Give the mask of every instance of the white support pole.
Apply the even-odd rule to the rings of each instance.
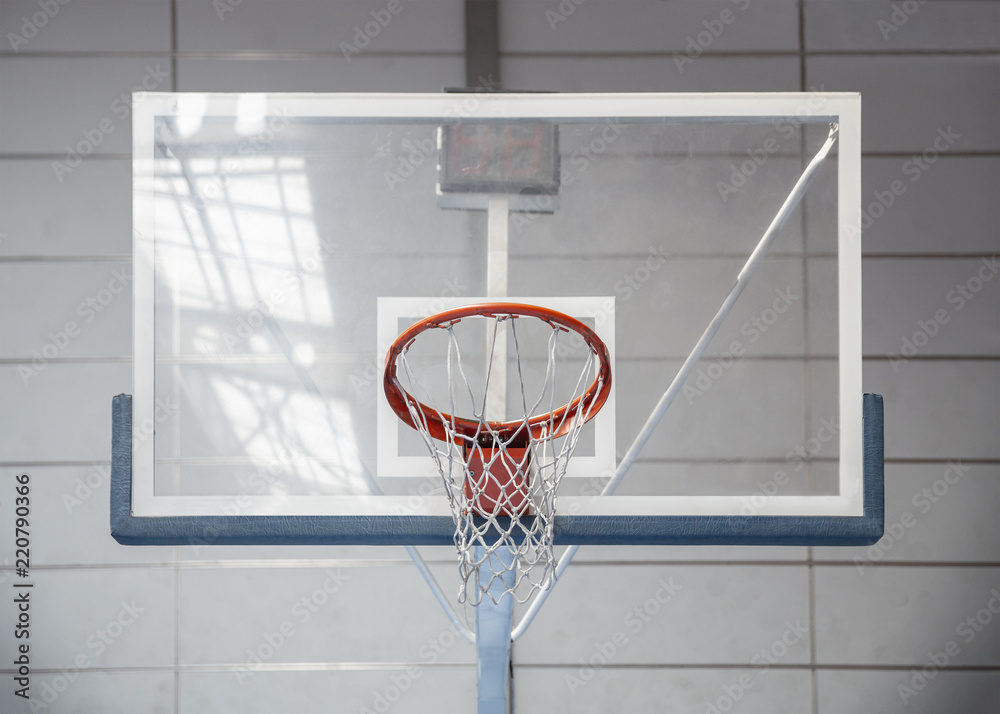
[[[507,297],[508,287],[508,244],[509,202],[507,196],[490,196],[488,205],[487,248],[487,297],[494,299]],[[506,417],[507,333],[505,325],[501,324],[497,330],[495,345],[493,341],[493,333],[487,335],[487,355],[492,355],[493,362],[490,367],[490,377],[483,414],[488,421],[503,421]]]
[[[830,127],[830,135],[799,178],[738,275],[735,284],[653,410],[629,449],[618,466],[615,474],[602,491],[601,496],[611,496],[636,459],[704,352],[753,275],[784,222],[798,205],[837,138],[838,128],[835,124]],[[512,633],[512,639],[516,640],[525,632],[561,575],[580,547],[575,545],[567,548],[557,565],[555,578],[549,589],[540,592]]]
[[[510,706],[510,664],[511,632],[513,620],[513,595],[501,596],[513,583],[514,572],[508,569],[504,573],[504,578],[493,582],[489,593],[501,603],[496,603],[485,593],[476,609],[476,625],[478,705],[478,714],[507,714]],[[488,205],[487,268],[487,297],[494,299],[507,297],[509,203],[507,196],[491,196]],[[507,325],[500,323],[495,336],[492,332],[487,335],[486,354],[491,356],[490,374],[483,414],[487,420],[504,420],[506,415],[507,347]],[[490,582],[494,569],[486,558],[484,548],[476,546],[475,557],[480,563],[479,582]],[[514,555],[509,549],[501,547],[488,558],[494,558],[496,571],[511,565]]]
[[[478,714],[509,714],[511,629],[513,608],[513,595],[505,593],[513,585],[514,573],[508,569],[503,572],[503,579],[494,581],[487,594],[483,594],[481,602],[476,608],[477,680]],[[515,554],[509,548],[500,548],[488,557],[494,559],[497,570],[511,566]],[[486,558],[483,546],[476,546],[474,551],[477,561]],[[480,566],[483,577],[490,577],[491,567],[488,561]],[[497,604],[491,599],[491,595],[501,601]]]

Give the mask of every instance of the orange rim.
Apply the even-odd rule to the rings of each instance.
[[[606,345],[588,326],[572,317],[551,309],[533,305],[501,302],[489,302],[464,306],[447,310],[419,321],[400,334],[387,353],[383,384],[387,400],[398,417],[412,428],[419,430],[410,411],[410,406],[426,416],[426,426],[429,434],[437,440],[448,441],[449,425],[457,433],[469,438],[484,436],[480,422],[440,412],[420,402],[403,388],[397,377],[397,359],[423,331],[449,327],[462,319],[475,316],[501,318],[524,316],[534,317],[555,326],[581,335],[600,361],[600,370],[594,380],[580,397],[552,412],[535,416],[525,420],[487,422],[490,431],[503,441],[511,440],[527,427],[531,438],[557,438],[569,432],[576,417],[580,412],[587,414],[587,422],[600,410],[609,396],[612,378],[609,353]],[[554,422],[561,425],[550,435],[546,428]]]

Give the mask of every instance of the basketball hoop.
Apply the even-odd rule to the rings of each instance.
[[[555,562],[553,551],[555,496],[583,427],[603,406],[611,390],[611,367],[607,346],[587,325],[567,315],[541,306],[502,302],[488,302],[451,309],[418,321],[396,339],[385,358],[384,389],[388,403],[401,420],[420,433],[442,477],[456,526],[455,537],[462,583],[458,601],[465,602],[472,593],[472,604],[478,605],[485,593],[497,603],[507,592],[519,602],[526,602],[535,590],[547,588],[553,579]],[[409,358],[412,345],[425,332],[444,329],[448,339],[446,351],[447,411],[425,403],[435,401]],[[462,350],[455,326],[470,318],[487,321],[486,372],[481,385],[474,385],[462,363]],[[517,322],[531,320],[548,327],[544,375],[533,385],[526,380]],[[518,378],[509,380],[521,390],[515,419],[486,419],[491,379],[504,370],[509,360]],[[579,377],[565,381],[566,403],[557,407],[556,397],[560,355],[573,348],[581,352]],[[456,417],[456,400],[469,400],[472,417]],[[513,354],[505,354],[506,335],[510,335]],[[508,402],[505,393],[499,404],[504,413]]]

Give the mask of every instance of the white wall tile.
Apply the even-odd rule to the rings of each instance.
[[[695,57],[705,51],[709,52],[796,50],[798,46],[798,22],[794,2],[767,0],[751,3],[744,0],[713,0],[698,2],[664,2],[657,0],[590,0],[584,3],[574,3],[551,0],[528,2],[521,0],[502,0],[500,8],[500,40],[502,53],[576,53],[581,54],[665,52],[689,52]]]
[[[76,665],[82,669],[110,667],[138,667],[161,666],[173,663],[173,572],[166,568],[89,569],[87,570],[32,570],[31,575],[31,632],[32,664],[35,669],[60,669]],[[10,661],[18,640],[6,636],[0,643],[4,661]]]
[[[130,51],[145,52],[163,52],[170,50],[170,0],[146,0],[142,2],[132,2],[128,0],[87,0],[83,2],[62,1],[42,4],[35,0],[5,0],[0,7],[0,33],[5,39],[1,49],[18,53],[61,51],[84,52]],[[18,38],[11,38],[9,33],[14,33]]]
[[[7,714],[28,714],[36,710],[32,706],[45,705],[48,712],[92,712],[99,711],[103,714],[129,714],[140,711],[156,714],[169,714],[174,711],[174,674],[168,671],[131,672],[84,671],[70,680],[75,673],[70,671],[69,675],[62,673],[31,673],[31,701],[13,695],[14,687],[6,687],[0,694],[0,705]]]
[[[712,712],[714,707],[720,711],[732,711],[744,714],[799,714],[810,709],[810,679],[808,671],[791,671],[752,669],[704,669],[676,670],[651,668],[630,668],[622,670],[590,666],[586,662],[582,665],[553,668],[514,667],[514,710],[520,714],[605,714],[609,712]]]
[[[473,712],[476,706],[476,673],[473,665],[415,669],[388,667],[384,669],[335,671],[278,672],[258,671],[240,682],[232,672],[191,672],[180,675],[179,711],[183,714],[203,712],[239,712],[243,714],[270,714],[276,711],[287,711],[299,714],[326,714],[330,712],[398,711],[403,712]]]
[[[839,354],[839,328],[838,323],[839,301],[838,260],[835,256],[827,258],[814,258],[809,260],[806,267],[807,302],[809,311],[808,343],[811,354],[833,358]],[[862,275],[864,278],[864,263]],[[867,302],[862,307],[867,308]],[[865,343],[862,348],[868,348]]]
[[[995,459],[1000,457],[1000,441],[997,436],[1000,419],[1000,364],[995,361],[913,361],[897,365],[896,371],[888,361],[866,361],[864,368],[864,391],[883,394],[885,409],[885,454],[887,458],[920,458],[929,459],[980,458]]]
[[[464,52],[463,6],[461,0],[434,0],[430,2],[401,2],[396,14],[387,10],[388,2],[351,2],[331,3],[320,0],[296,0],[292,10],[288,4],[266,0],[244,0],[238,4],[207,3],[200,0],[182,0],[177,3],[178,45],[181,51],[233,52],[246,51],[283,52],[328,52],[342,56],[345,44],[350,44],[364,52],[449,52],[459,54]],[[359,57],[348,49],[351,58]]]
[[[120,545],[110,537],[110,464],[106,462],[87,466],[31,467],[16,469],[5,467],[0,472],[11,484],[14,474],[29,474],[33,502],[31,517],[32,531],[31,542],[32,564],[36,566],[168,562],[174,558],[170,547],[129,547]],[[14,523],[14,501],[5,498],[0,504],[0,522]],[[0,559],[13,564],[13,543],[0,547]]]
[[[862,159],[862,203],[863,251],[867,254],[966,254],[996,253],[1000,250],[1000,203],[996,199],[1000,183],[1000,156],[949,156],[945,154],[932,164],[921,164],[912,158],[870,157]],[[831,220],[836,204],[831,190],[836,188],[821,176],[809,192],[809,240],[812,248],[833,251],[836,240]]]
[[[788,632],[799,627],[808,628],[807,577],[804,569],[761,566],[620,566],[588,566],[569,568],[529,630],[513,646],[515,662],[522,664],[573,664],[589,658],[595,651],[595,643],[613,638],[617,632],[625,641],[615,659],[615,664],[690,663],[747,663],[762,650],[768,651]],[[775,651],[782,663],[808,662],[808,634],[796,630]],[[663,583],[678,589],[669,601]]]
[[[128,357],[131,353],[132,302],[131,263],[102,262],[22,262],[0,263],[0,330],[5,336],[0,345],[0,358],[34,359],[38,356],[60,359],[82,357]]]
[[[918,5],[910,3],[905,6],[886,0],[841,0],[837,3],[826,0],[810,0],[804,4],[807,51],[839,50],[895,50],[1000,50],[1000,14],[994,4],[967,0],[952,0],[948,2],[922,2]]]
[[[127,255],[131,253],[131,161],[95,159],[84,162],[60,182],[49,160],[0,160],[0,234],[0,257],[29,256]]]
[[[864,323],[864,344],[866,354],[912,355],[915,350],[922,355],[963,355],[1000,356],[1000,256],[986,259],[931,259],[865,260],[863,275]]]
[[[984,714],[996,710],[1000,688],[1000,672],[970,672],[938,671],[915,697],[903,690],[907,697],[905,701],[900,693],[900,687],[913,688],[913,681],[919,688],[923,683],[914,677],[913,671],[828,671],[820,670],[817,675],[819,714],[856,714],[863,711],[867,714],[896,714],[904,710],[908,714]]]
[[[737,165],[746,158],[746,154],[722,156],[675,159],[660,157],[646,161],[606,154],[584,164],[565,144],[562,149],[562,165],[573,180],[560,187],[559,210],[551,215],[537,216],[526,222],[511,220],[511,258],[552,254],[586,257],[592,255],[634,253],[636,262],[647,258],[650,247],[672,254],[739,253],[750,254],[785,199],[787,189],[801,176],[801,161],[794,157],[774,157],[758,176],[725,201],[718,201],[718,182],[728,182]],[[802,253],[801,214],[793,212],[772,246],[770,254]],[[685,125],[694,134],[705,127]],[[570,235],[573,243],[562,242]]]
[[[987,56],[812,56],[807,59],[807,85],[830,91],[860,91],[862,95],[862,145],[865,152],[893,151],[921,153],[933,149],[936,140],[950,151],[997,151],[1000,147],[1000,84],[997,80],[1000,67],[997,57]],[[950,128],[959,138],[939,136]]]
[[[643,458],[710,458],[738,460],[746,458],[783,460],[786,454],[800,444],[807,434],[806,414],[801,396],[805,375],[803,366],[797,362],[741,360],[734,362],[727,372],[701,394],[676,399],[643,450]],[[680,360],[630,363],[628,369],[618,369],[616,398],[621,406],[616,425],[619,447],[624,452],[640,429],[680,365]],[[632,409],[623,412],[626,404]]]
[[[955,665],[1000,665],[1000,630],[996,625],[1000,603],[1000,568],[870,568],[859,571],[853,567],[815,567],[816,658],[819,664],[885,665],[890,664],[923,666],[929,663],[929,654],[942,651],[952,640],[959,650],[952,660]],[[981,631],[961,629],[967,617],[975,617],[981,609],[989,607],[992,600],[992,622],[977,626]]]
[[[741,258],[670,258],[641,288],[631,293],[628,301],[621,293],[622,280],[636,271],[650,255],[647,250],[632,258],[582,259],[576,262],[572,257],[512,259],[511,293],[518,295],[536,295],[550,292],[555,276],[565,276],[564,286],[579,285],[579,293],[602,296],[617,295],[615,331],[616,335],[616,360],[663,358],[683,360],[696,343],[729,292],[745,261]],[[710,346],[708,354],[723,354],[735,340],[742,341],[748,358],[801,355],[803,350],[802,259],[774,257],[762,261],[755,281],[750,283]],[[750,321],[773,304],[776,289],[796,298],[762,338],[751,344],[743,326],[752,327]],[[657,248],[666,251],[671,250],[669,241],[663,241]],[[668,329],[650,329],[666,322]]]
[[[131,393],[131,364],[70,364],[48,363],[39,368],[30,364],[0,364],[0,392],[3,396],[4,407],[0,412],[0,459],[6,462],[55,461],[106,461],[110,458],[111,440],[111,404],[113,396],[120,393]]]
[[[131,94],[135,87],[170,91],[170,60],[161,56],[104,58],[83,57],[65,58],[41,57],[33,58],[0,56],[0,84],[3,88],[4,100],[0,105],[0,121],[5,129],[0,134],[0,153],[50,153],[59,155],[53,159],[66,162],[67,145],[73,150],[70,161],[80,160],[79,154],[131,152]],[[75,170],[62,174],[64,182],[84,180]]]
[[[988,562],[996,563],[1000,554],[1000,521],[996,517],[1000,509],[1000,466],[989,464],[963,464],[887,464],[885,471],[886,510],[885,519],[887,532],[877,544],[868,547],[846,548],[814,548],[814,557],[819,560],[848,560],[858,563],[862,571],[883,562],[930,561]]]
[[[414,567],[410,565],[360,567],[184,569],[181,573],[179,596],[180,658],[183,663],[247,662],[247,650],[258,651],[270,633],[281,634],[283,625],[290,634],[267,662],[402,662],[418,664],[431,662],[468,663],[475,661],[475,648],[451,630],[451,624]],[[434,572],[446,593],[457,593],[457,568],[435,565]],[[442,653],[434,654],[434,643],[441,643]]]
[[[464,86],[464,66],[461,57],[394,56],[356,57],[349,63],[342,58],[279,59],[183,59],[178,61],[178,91],[256,92],[261,91],[360,92],[439,92],[443,87]]]
[[[799,61],[792,57],[746,57],[736,58],[702,57],[679,68],[671,57],[531,57],[505,56],[501,63],[501,76],[504,88],[515,90],[532,90],[570,92],[628,92],[651,91],[671,92],[696,91],[797,91],[799,84]]]

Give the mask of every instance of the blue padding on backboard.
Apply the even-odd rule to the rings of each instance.
[[[120,544],[131,545],[394,545],[445,545],[453,542],[454,524],[450,516],[201,516],[137,517],[131,514],[132,480],[132,395],[114,396],[111,489],[111,534]],[[556,544],[652,545],[869,545],[882,538],[884,523],[884,458],[883,403],[881,395],[865,394],[863,400],[864,435],[864,479],[863,516],[857,517],[742,516],[555,516],[555,540]]]

